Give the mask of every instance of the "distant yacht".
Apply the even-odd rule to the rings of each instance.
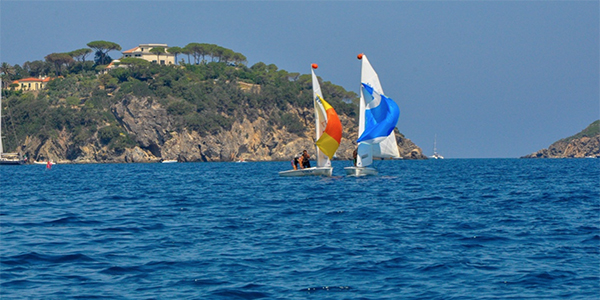
[[[434,140],[434,144],[433,155],[429,157],[433,159],[443,159],[445,158],[441,155],[437,153],[436,143],[437,137],[437,135],[435,135]]]

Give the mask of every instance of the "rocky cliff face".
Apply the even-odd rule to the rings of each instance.
[[[110,162],[118,163],[125,162],[154,162],[173,159],[183,162],[204,161],[234,161],[240,159],[251,161],[288,160],[303,149],[307,149],[312,156],[315,151],[313,138],[314,134],[314,124],[311,110],[289,107],[287,112],[295,114],[305,123],[305,131],[299,135],[288,132],[285,128],[275,128],[269,124],[269,113],[260,110],[252,121],[245,117],[234,122],[230,130],[202,136],[196,132],[185,130],[177,131],[173,125],[173,119],[161,105],[147,98],[131,97],[112,106],[112,112],[128,134],[134,138],[137,145],[119,152],[112,150],[98,142],[97,136],[83,146],[73,147],[71,142],[72,136],[66,132],[62,132],[59,137],[46,140],[28,139],[25,144],[25,152],[39,160],[50,159],[61,162],[87,163]],[[336,154],[338,159],[347,160],[352,159],[352,153],[356,146],[357,134],[355,120],[341,114],[340,118],[344,131],[341,144]],[[401,134],[396,134],[401,156],[406,159],[426,159],[420,148]]]
[[[585,130],[574,136],[564,139],[558,141],[549,146],[547,149],[543,149],[531,154],[521,157],[524,158],[575,158],[596,157],[600,158],[600,135],[598,127],[598,120],[589,126]]]
[[[584,137],[567,142],[563,141],[559,141],[554,143],[547,148],[525,156],[522,158],[575,158],[596,157],[600,157],[600,134],[599,136],[589,137]]]

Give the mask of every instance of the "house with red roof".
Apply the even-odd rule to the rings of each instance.
[[[13,81],[11,85],[15,84],[18,85],[13,88],[16,90],[27,91],[40,90],[46,87],[47,83],[55,78],[47,77],[36,78],[34,77],[28,77],[30,78],[25,78]]]

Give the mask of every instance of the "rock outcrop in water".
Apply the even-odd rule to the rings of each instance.
[[[313,155],[314,151],[314,125],[313,112],[308,109],[300,109],[289,106],[287,112],[296,116],[302,121],[305,128],[303,132],[296,134],[270,124],[269,113],[259,110],[253,118],[244,117],[233,122],[230,130],[220,130],[216,132],[202,135],[197,132],[188,130],[177,130],[173,118],[161,104],[148,98],[140,97],[131,97],[111,105],[111,111],[127,134],[135,139],[135,146],[122,149],[112,149],[102,144],[97,136],[83,146],[73,146],[73,136],[63,130],[57,138],[52,138],[42,141],[36,138],[27,138],[23,150],[31,157],[40,157],[66,163],[108,163],[153,162],[175,159],[181,162],[191,162],[200,161],[207,162],[244,160],[249,161],[276,161],[287,160],[305,148]],[[352,153],[356,146],[357,134],[355,120],[345,115],[339,115],[344,131],[342,142],[336,154],[338,159],[347,160],[352,159]],[[419,147],[397,131],[397,141],[401,156],[405,159],[427,159]]]
[[[536,152],[522,157],[523,158],[575,158],[596,157],[600,158],[600,121],[595,121],[582,131],[575,135],[558,141],[550,145],[548,148],[540,150]]]

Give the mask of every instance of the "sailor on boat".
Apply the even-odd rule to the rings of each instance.
[[[307,150],[303,150],[303,152],[294,157],[292,161],[292,165],[294,170],[297,170],[299,165],[301,169],[310,168],[310,156],[307,152]]]

